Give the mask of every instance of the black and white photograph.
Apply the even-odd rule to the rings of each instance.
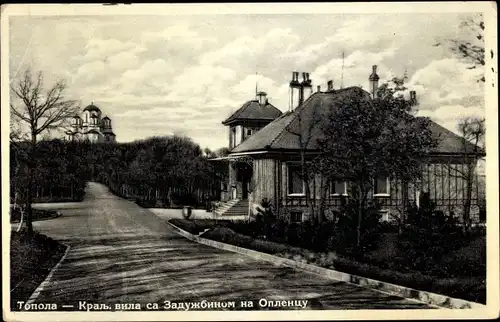
[[[298,3],[182,4],[2,5],[2,247],[3,317],[5,321],[246,320],[301,320],[453,318],[494,318],[499,316],[499,276],[497,6],[494,2],[395,3]]]

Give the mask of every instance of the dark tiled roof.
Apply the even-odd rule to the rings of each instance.
[[[300,106],[292,112],[287,112],[248,138],[232,150],[231,153],[252,151],[269,150],[298,150],[301,148],[300,141],[300,137],[294,133],[303,132],[310,130],[309,134],[303,134],[303,140],[308,142],[306,149],[311,150],[317,149],[317,141],[322,135],[321,129],[327,118],[329,111],[339,106],[347,100],[371,100],[370,94],[358,87],[347,88],[325,93],[314,93]],[[431,120],[430,128],[434,136],[439,138],[439,144],[434,153],[463,153],[462,138]],[[471,152],[474,146],[468,144],[467,149]]]
[[[252,100],[247,102],[222,123],[224,124],[228,124],[237,120],[273,120],[280,116],[282,112],[270,103],[266,103],[265,105],[260,105],[257,100]]]
[[[475,145],[465,140],[460,136],[447,129],[435,122],[431,120],[429,125],[431,131],[434,138],[438,139],[438,145],[436,149],[435,149],[437,153],[463,153],[466,151],[470,153],[474,152]],[[484,149],[478,148],[477,151],[479,153],[485,153]]]
[[[87,107],[85,107],[83,111],[100,111],[100,109],[96,106],[92,104],[88,105]]]

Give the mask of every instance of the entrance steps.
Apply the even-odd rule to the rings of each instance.
[[[232,216],[246,216],[248,213],[248,208],[249,206],[248,199],[234,199],[224,203],[215,209],[213,212],[219,216],[229,215]]]

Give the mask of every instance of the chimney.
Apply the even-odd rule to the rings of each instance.
[[[258,92],[257,95],[257,99],[258,103],[262,106],[266,105],[267,101],[267,93],[263,92]]]
[[[376,98],[377,93],[378,89],[378,85],[379,77],[377,74],[377,65],[373,65],[372,68],[372,73],[369,77],[370,86],[370,90],[373,98]]]
[[[328,91],[332,91],[334,90],[333,87],[333,80],[328,80],[327,85],[327,89]]]
[[[293,73],[292,71],[292,78],[290,82],[290,91],[289,110],[291,111],[293,110],[300,105],[300,98],[302,91],[301,89],[302,87],[299,81],[299,73],[294,71]]]
[[[302,75],[301,91],[300,100],[300,106],[306,99],[310,98],[309,97],[312,93],[312,83],[309,77],[309,73],[305,72],[303,72]]]
[[[411,90],[413,91],[410,91],[410,102],[411,106],[413,106],[417,105],[416,91],[415,90]]]
[[[321,92],[321,87],[319,84],[317,87],[317,92]]]

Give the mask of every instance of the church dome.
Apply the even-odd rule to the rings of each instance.
[[[100,110],[97,106],[92,103],[93,104],[91,104],[86,107],[85,107],[83,111],[95,111],[100,112]]]

